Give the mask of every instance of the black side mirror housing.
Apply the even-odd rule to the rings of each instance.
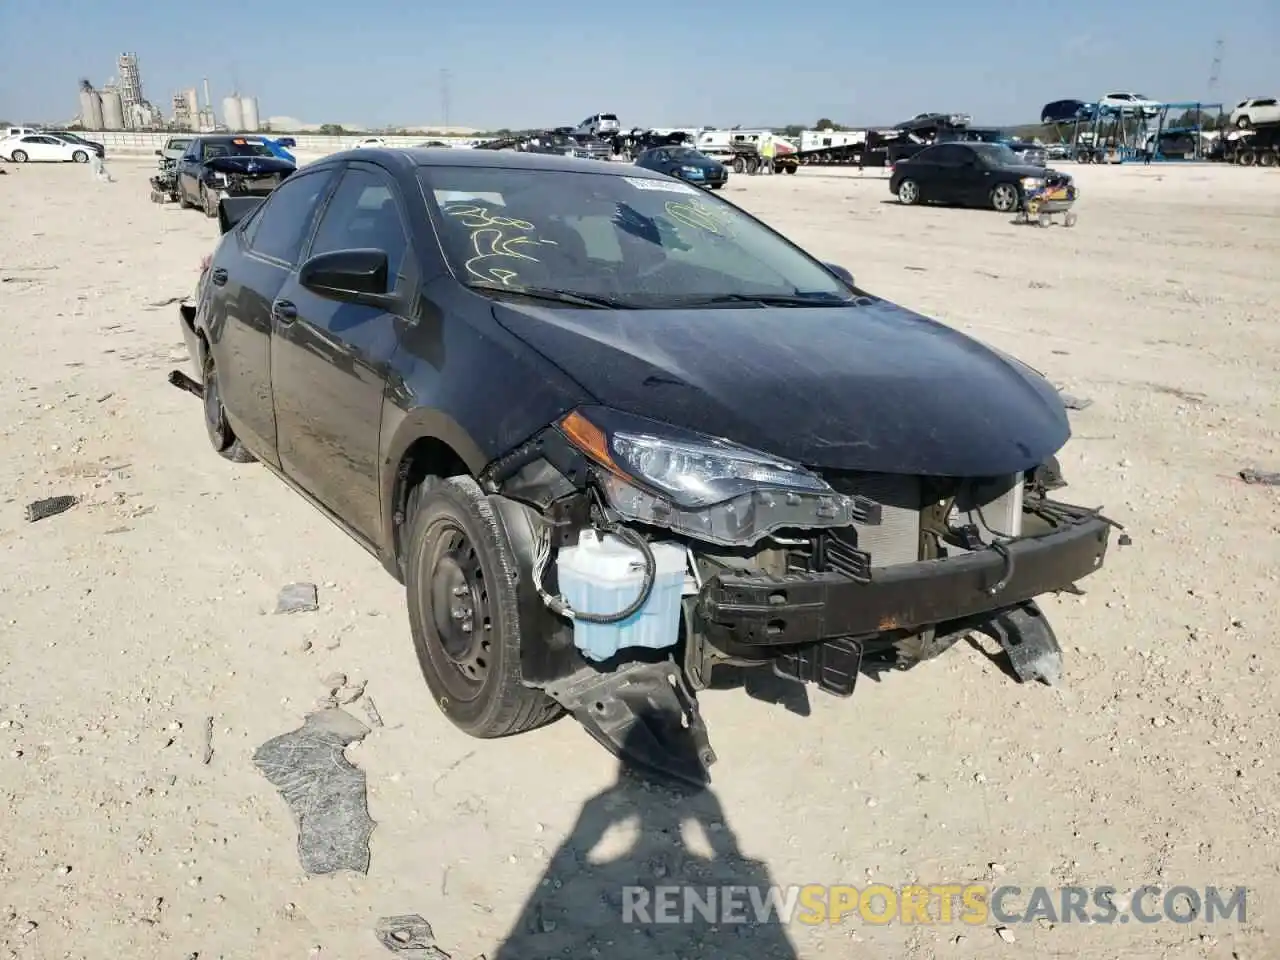
[[[314,256],[302,265],[299,272],[299,282],[308,289],[328,299],[388,308],[395,300],[394,295],[388,294],[389,263],[386,251],[370,248],[336,250]]]
[[[158,149],[154,151],[154,152],[156,156],[163,156],[163,151]]]
[[[852,288],[856,289],[856,284],[853,275],[845,267],[832,263],[824,263],[827,269]]]

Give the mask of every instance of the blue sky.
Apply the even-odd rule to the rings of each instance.
[[[1204,98],[1216,39],[1225,41],[1218,100],[1280,93],[1280,0],[1035,2],[1024,0],[918,0],[914,3],[766,2],[759,0],[470,0],[445,4],[389,0],[228,0],[194,3],[129,0],[0,0],[0,33],[7,53],[0,61],[0,118],[64,122],[75,115],[79,77],[100,85],[115,72],[115,58],[123,51],[137,52],[146,96],[167,111],[171,92],[209,78],[216,109],[234,86],[259,98],[261,116],[293,116],[310,123],[427,124],[443,122],[440,70],[450,71],[450,123],[486,128],[569,124],[601,110],[618,113],[625,126],[812,124],[822,115],[847,124],[884,124],[932,110],[967,112],[984,124],[1034,121],[1044,101],[1065,98],[1093,99],[1110,90],[1134,90],[1163,100]]]

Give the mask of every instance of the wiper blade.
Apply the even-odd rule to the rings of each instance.
[[[632,306],[620,300],[606,296],[537,287],[519,287],[481,281],[472,281],[465,284],[470,288],[503,293],[544,301],[603,309],[633,309]]]
[[[816,296],[769,294],[727,294],[687,301],[689,306],[736,303],[753,303],[765,306],[827,306],[853,304],[857,301],[853,298],[843,299],[830,298],[826,295]]]

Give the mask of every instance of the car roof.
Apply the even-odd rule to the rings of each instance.
[[[662,175],[628,164],[555,155],[506,150],[458,150],[438,148],[381,148],[345,151],[328,157],[312,166],[347,161],[374,162],[391,169],[407,171],[413,168],[435,166],[587,173],[657,179],[665,179]]]

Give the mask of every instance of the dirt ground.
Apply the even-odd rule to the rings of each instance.
[[[1241,467],[1280,470],[1280,172],[1197,167],[1072,169],[1083,189],[1076,229],[1019,227],[995,212],[898,207],[881,176],[807,170],[794,177],[735,178],[725,194],[824,259],[845,264],[868,290],[937,317],[1030,363],[1090,406],[1071,414],[1075,433],[1062,456],[1072,502],[1104,506],[1132,537],[1075,596],[1045,601],[1068,656],[1065,687],[1018,686],[982,650],[963,646],[919,668],[863,683],[849,702],[812,693],[808,717],[731,691],[702,696],[718,761],[711,795],[693,801],[617,782],[615,762],[570,720],[506,742],[474,742],[453,729],[428,698],[411,649],[401,589],[356,545],[262,468],[228,464],[208,448],[197,400],[165,382],[186,361],[172,300],[189,294],[217,227],[198,213],[147,202],[150,161],[117,161],[114,184],[96,184],[83,166],[5,165],[0,185],[0,769],[0,958],[370,958],[389,956],[372,932],[379,917],[421,913],[453,960],[569,957],[1248,958],[1279,957],[1280,825],[1277,580],[1280,576],[1280,490],[1239,481]],[[886,926],[864,924],[659,931],[618,925],[618,887],[697,875],[738,883],[1109,885],[1249,886],[1246,923],[1059,924]],[[367,776],[373,852],[368,874],[305,875],[288,806],[251,760],[260,744],[297,728],[336,672],[373,699],[384,723],[346,753]],[[279,589],[298,580],[319,585],[318,611],[274,615]],[[28,502],[67,493],[83,499],[65,514],[28,524]]]

